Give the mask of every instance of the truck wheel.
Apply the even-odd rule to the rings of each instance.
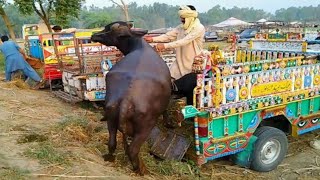
[[[272,170],[276,168],[283,160],[284,159],[287,152],[288,146],[288,142],[285,133],[280,130],[279,129],[267,126],[265,126],[257,129],[257,130],[254,134],[258,139],[256,140],[253,153],[251,159],[252,157],[251,169],[261,172],[267,172]]]

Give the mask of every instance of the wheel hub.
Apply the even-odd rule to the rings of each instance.
[[[281,146],[279,141],[275,139],[270,139],[272,140],[267,141],[263,147],[261,153],[260,152],[261,159],[264,164],[270,164],[274,162],[279,156],[281,150]]]

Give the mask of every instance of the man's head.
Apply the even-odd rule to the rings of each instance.
[[[9,37],[5,35],[3,36],[1,36],[1,41],[4,42],[9,40]]]
[[[117,21],[109,24],[105,27],[105,29],[92,35],[91,38],[92,41],[101,43],[108,46],[119,46],[120,41],[128,38],[135,37],[140,37],[144,36],[147,32],[146,30],[132,29],[133,25],[132,23],[128,22],[121,21]]]
[[[61,32],[62,30],[61,26],[55,25],[57,26],[52,27],[52,30],[55,32]]]
[[[196,8],[195,7],[191,5],[187,5],[188,8],[191,8],[189,9],[196,12]],[[180,13],[179,12],[181,22],[184,24],[185,22],[185,17],[181,17]],[[179,11],[183,10],[183,7],[181,7],[180,6]]]
[[[198,18],[198,13],[195,8],[194,6],[188,5],[186,6],[180,6],[180,9],[178,13],[180,17],[182,24],[182,26],[186,33],[189,33],[193,28],[195,26],[199,24],[200,24],[200,22]]]

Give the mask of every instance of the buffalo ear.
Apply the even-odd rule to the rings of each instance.
[[[115,32],[119,30],[120,26],[120,24],[118,23],[113,24],[110,28],[112,30],[110,31],[115,31]]]
[[[133,28],[133,23],[131,22],[127,22],[127,24],[129,28],[129,29]]]

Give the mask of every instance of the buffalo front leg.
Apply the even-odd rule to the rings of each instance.
[[[107,161],[113,162],[115,159],[114,153],[116,149],[117,143],[116,137],[117,133],[117,126],[115,122],[109,121],[108,122],[109,139],[108,146],[108,150],[109,150],[108,154],[103,155],[104,160]]]

